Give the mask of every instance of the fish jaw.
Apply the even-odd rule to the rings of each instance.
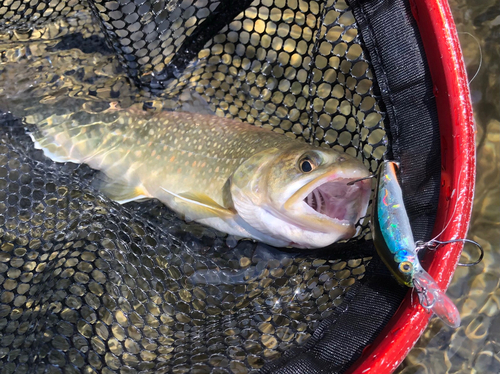
[[[362,180],[351,185],[347,183],[366,177],[368,173],[358,171],[350,172],[336,170],[316,179],[299,189],[283,206],[283,213],[299,227],[305,231],[323,234],[309,244],[310,248],[324,246],[343,239],[351,238],[356,232],[356,224],[366,213],[371,193],[371,184],[369,180]]]
[[[283,209],[287,214],[295,216],[302,221],[307,217],[307,226],[318,230],[322,230],[326,227],[333,229],[339,229],[342,227],[353,229],[358,220],[366,214],[371,192],[371,184],[369,180],[361,180],[349,186],[349,183],[368,176],[367,172],[358,170],[352,171],[335,170],[319,177],[297,190],[283,205]]]
[[[371,184],[369,180],[360,181],[350,186],[346,184],[369,175],[368,171],[363,169],[348,170],[336,169],[320,176],[303,186],[292,187],[296,190],[290,197],[285,197],[291,193],[284,193],[284,202],[272,202],[260,199],[258,204],[252,199],[241,191],[233,189],[233,202],[238,213],[250,225],[261,232],[287,242],[289,246],[300,248],[321,248],[340,240],[352,237],[356,231],[355,225],[366,213],[371,192]],[[325,202],[324,210],[318,205],[318,200],[323,198]],[[312,201],[316,198],[316,207]]]

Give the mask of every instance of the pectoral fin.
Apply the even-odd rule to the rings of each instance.
[[[214,216],[224,218],[229,218],[235,215],[235,211],[231,209],[225,208],[220,205],[208,196],[204,194],[200,193],[192,192],[186,192],[177,194],[167,190],[165,188],[161,187],[162,190],[175,197],[175,202],[179,204],[188,204],[193,211],[196,212],[196,215],[204,217],[212,217]]]
[[[135,186],[129,185],[124,182],[120,181],[110,181],[107,177],[102,177],[105,179],[98,182],[98,189],[107,196],[111,199],[116,201],[121,204],[124,204],[133,201],[138,201],[147,199],[151,198],[144,189],[139,186]]]

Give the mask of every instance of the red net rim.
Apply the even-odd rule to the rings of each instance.
[[[475,179],[475,130],[467,76],[456,29],[448,3],[444,0],[410,0],[413,15],[416,19],[425,50],[433,82],[438,111],[441,141],[441,187],[434,235],[438,234],[446,227],[440,238],[444,240],[466,237],[471,214]],[[382,374],[392,373],[407,355],[425,329],[431,317],[421,306],[411,302],[410,291],[396,313],[375,341],[365,349],[362,355],[348,371],[349,374],[359,374],[363,373]],[[424,261],[428,264],[428,271],[442,288],[447,288],[453,275],[464,244],[449,244],[434,253],[428,253]]]

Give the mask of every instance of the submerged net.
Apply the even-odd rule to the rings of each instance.
[[[0,109],[4,111],[0,118],[0,349],[1,373],[143,372],[202,373],[312,373],[345,371],[379,332],[397,308],[404,292],[374,258],[366,218],[356,238],[323,250],[295,252],[248,241],[229,244],[223,234],[196,224],[186,224],[158,201],[117,205],[92,188],[97,174],[86,165],[56,164],[35,149],[25,127],[51,116],[105,108],[112,100],[124,107],[142,101],[145,110],[204,110],[267,128],[323,146],[333,147],[360,158],[373,173],[391,144],[400,147],[389,151],[398,156],[406,144],[395,129],[422,112],[395,119],[392,105],[386,117],[387,96],[392,83],[385,78],[382,91],[374,77],[381,65],[373,66],[367,54],[367,45],[375,41],[358,26],[357,18],[366,15],[360,4],[341,1],[320,2],[288,0],[232,1],[33,1],[6,1],[0,2]],[[406,186],[410,217],[420,220],[415,237],[426,238],[432,227],[440,171],[415,188]],[[429,91],[429,78],[421,56],[417,79],[422,81],[424,93]],[[419,178],[432,159],[405,174],[410,181]],[[401,15],[393,18],[407,23],[408,3],[394,2]],[[419,154],[416,144],[425,128],[407,130],[413,134],[413,154]],[[192,96],[203,98],[208,107],[199,108]],[[434,103],[425,95],[425,108],[435,112]],[[403,167],[417,161],[406,157]]]

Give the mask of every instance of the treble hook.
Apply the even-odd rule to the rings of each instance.
[[[436,302],[435,298],[432,299],[432,301],[429,301],[429,298],[427,294],[427,290],[419,283],[416,280],[414,283],[414,287],[418,296],[420,304],[428,311],[430,311],[434,306]]]
[[[482,260],[484,256],[484,250],[480,244],[473,240],[469,239],[453,239],[446,241],[440,241],[433,239],[428,242],[418,241],[415,243],[417,246],[416,250],[418,251],[424,248],[431,250],[436,250],[438,246],[453,243],[460,242],[464,243],[467,242],[472,244],[476,246],[480,250],[480,254],[477,260],[471,263],[458,263],[458,266],[470,267],[479,264]]]

